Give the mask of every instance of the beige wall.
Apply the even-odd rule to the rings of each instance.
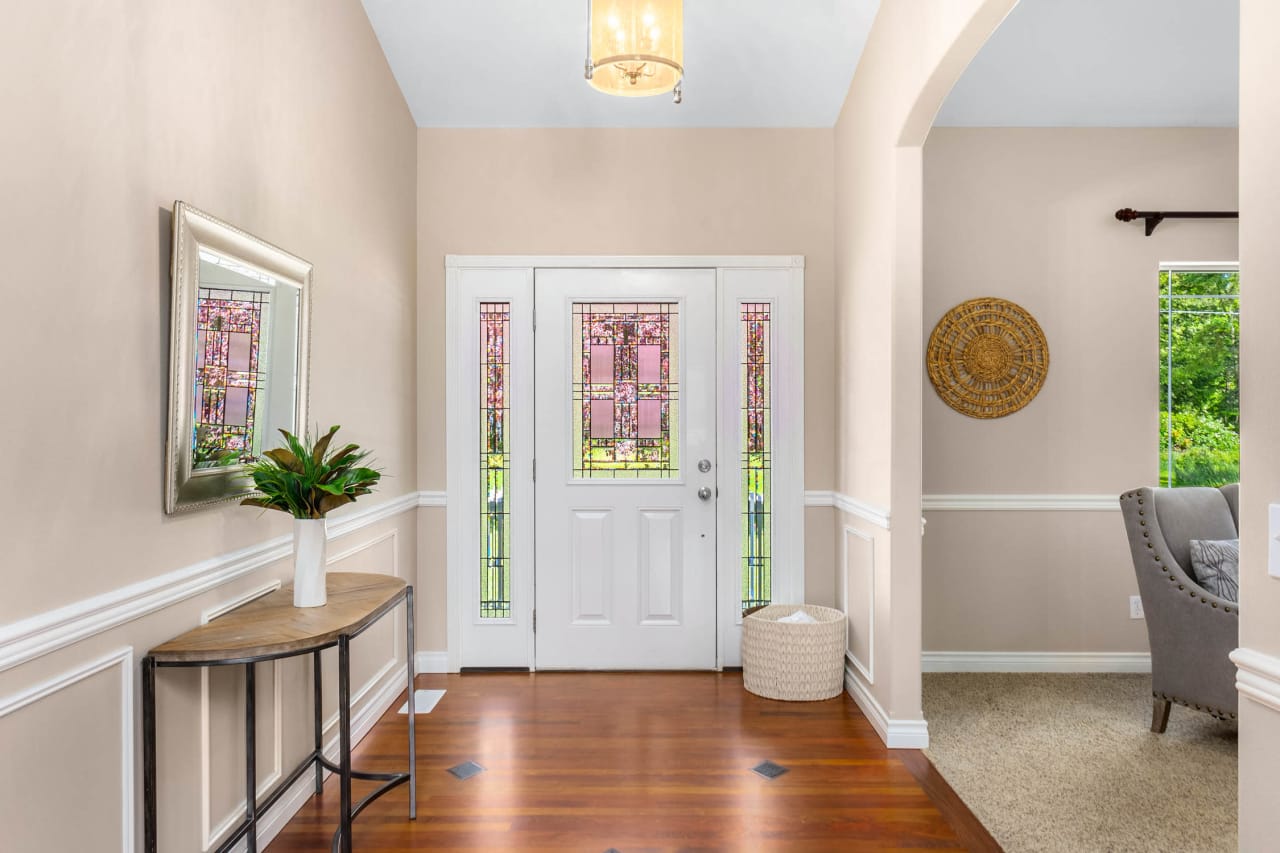
[[[0,233],[5,234],[4,445],[10,449],[11,485],[0,498],[7,536],[0,624],[30,618],[288,533],[287,518],[229,506],[172,518],[162,513],[168,323],[169,208],[182,198],[314,263],[311,416],[374,450],[388,478],[370,504],[416,490],[415,379],[415,127],[364,13],[357,0],[193,3],[52,1],[9,5],[0,32],[0,187]],[[49,842],[60,849],[119,850],[118,835],[79,844],[78,827],[119,827],[125,770],[111,716],[124,700],[132,727],[138,706],[121,687],[119,667],[67,685],[33,705],[0,718],[0,750],[6,757],[0,823],[9,827],[59,827]],[[202,849],[199,675],[170,671],[160,673],[162,851]],[[0,702],[123,646],[137,654],[197,622],[202,611],[288,573],[287,561],[278,561],[214,589],[0,673]],[[360,550],[333,568],[400,572],[409,578],[416,563],[414,510],[335,541],[331,551]],[[210,700],[211,747],[218,761],[207,778],[215,823],[235,802],[241,746],[236,736],[232,690],[217,689]],[[305,694],[305,667],[282,667],[287,707],[281,709],[286,763],[303,750],[310,713],[292,699]],[[360,640],[355,679],[362,686],[403,642],[383,633]],[[52,767],[95,793],[76,802],[70,827],[66,786],[37,784]],[[68,702],[90,718],[93,748],[71,756],[81,725],[63,726]]]
[[[1238,135],[1234,129],[937,129],[933,130],[925,147],[925,337],[945,312],[962,300],[989,295],[1013,300],[1038,319],[1050,344],[1051,368],[1042,392],[1024,410],[997,420],[970,419],[946,407],[926,381],[924,395],[924,492],[928,494],[1118,495],[1123,490],[1157,481],[1158,367],[1157,275],[1161,261],[1235,261],[1238,253],[1235,222],[1166,222],[1148,239],[1139,226],[1117,223],[1113,212],[1120,207],[1233,210],[1237,207]],[[929,651],[1147,651],[1144,622],[1128,619],[1128,596],[1138,593],[1119,512],[932,512],[924,541],[924,646]]]
[[[446,469],[444,260],[445,254],[574,254],[579,255],[796,254],[805,255],[806,448],[805,487],[829,490],[834,484],[834,406],[832,260],[832,135],[830,130],[635,130],[590,129],[455,130],[421,129],[418,133],[418,191],[420,480],[424,489],[444,490]],[[423,560],[437,582],[424,593],[443,612],[444,541],[423,541]],[[806,572],[810,601],[831,602],[833,594],[830,565],[811,564]],[[422,648],[445,649],[443,626],[427,625]],[[830,509],[809,509],[810,525],[829,525]],[[811,542],[809,557],[829,555],[829,548]]]
[[[883,0],[835,129],[835,248],[838,388],[837,489],[854,500],[888,512],[891,528],[875,526],[856,514],[844,513],[837,530],[838,550],[847,552],[845,526],[860,529],[874,541],[874,595],[860,582],[863,569],[844,565],[837,572],[838,599],[848,601],[852,645],[875,625],[875,683],[858,682],[892,720],[920,720],[921,583],[920,572],[921,440],[922,146],[936,110],[961,71],[1017,0]]]
[[[1240,242],[1242,294],[1242,366],[1241,599],[1241,646],[1272,656],[1272,666],[1280,671],[1280,579],[1267,575],[1268,502],[1280,502],[1280,440],[1275,429],[1280,420],[1280,398],[1276,384],[1276,365],[1280,363],[1280,340],[1273,321],[1280,315],[1280,290],[1274,285],[1275,270],[1280,268],[1280,166],[1275,153],[1280,147],[1280,104],[1274,87],[1280,76],[1280,7],[1269,0],[1241,0],[1240,149]],[[1273,849],[1280,830],[1280,779],[1275,771],[1280,748],[1280,679],[1271,678],[1272,708],[1241,696],[1240,741],[1240,849],[1248,853]]]

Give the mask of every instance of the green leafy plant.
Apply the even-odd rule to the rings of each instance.
[[[335,425],[312,443],[309,437],[304,441],[285,430],[280,430],[285,439],[286,447],[267,450],[262,457],[247,466],[247,470],[260,494],[243,499],[240,504],[284,511],[299,519],[319,519],[336,508],[355,501],[357,497],[369,494],[380,479],[382,473],[363,465],[369,454],[354,444],[349,444],[325,456],[339,427]]]

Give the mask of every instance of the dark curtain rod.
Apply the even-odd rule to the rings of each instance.
[[[1150,237],[1158,225],[1166,219],[1238,219],[1239,215],[1238,211],[1140,211],[1129,208],[1125,208],[1116,211],[1115,216],[1117,220],[1124,222],[1131,222],[1141,218],[1145,221],[1145,235]]]

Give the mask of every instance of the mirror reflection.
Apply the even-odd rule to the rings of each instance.
[[[278,429],[294,430],[296,417],[294,380],[297,370],[298,289],[280,285],[276,278],[216,252],[201,250],[199,261],[199,282],[195,330],[195,378],[192,441],[192,468],[197,470],[249,463],[272,445]]]

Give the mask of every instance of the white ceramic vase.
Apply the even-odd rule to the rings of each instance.
[[[294,606],[301,608],[323,606],[327,603],[326,575],[326,546],[327,542],[326,519],[306,519],[294,518]]]

